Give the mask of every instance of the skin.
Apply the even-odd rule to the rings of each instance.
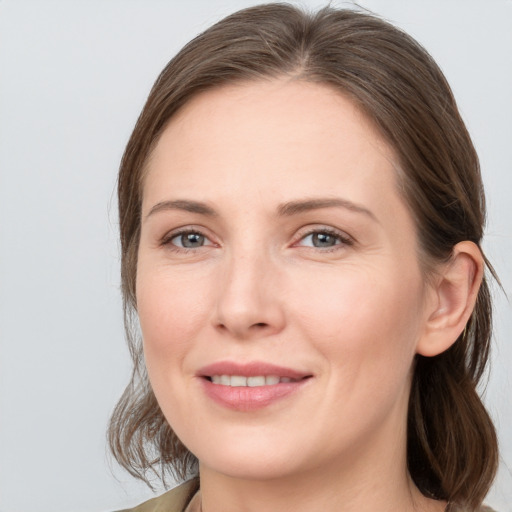
[[[144,181],[141,232],[137,273],[137,304],[149,377],[162,411],[179,438],[199,458],[203,512],[312,510],[335,511],[442,511],[446,505],[423,497],[407,473],[405,428],[412,364],[415,354],[433,355],[447,348],[456,338],[472,308],[482,270],[477,251],[467,243],[458,247],[452,262],[441,269],[438,278],[426,280],[419,263],[416,229],[409,209],[398,192],[396,181],[397,158],[369,120],[344,96],[323,85],[276,79],[235,85],[207,91],[191,100],[168,124],[152,154]],[[238,412],[221,406],[206,396],[196,372],[207,364],[225,360],[239,362],[262,361],[296,369],[313,376],[295,393],[256,411]],[[291,208],[283,215],[283,205],[319,199],[341,199],[345,204],[306,208]],[[195,201],[213,211],[190,211],[168,201]],[[182,246],[181,228],[197,234],[198,243],[189,249]],[[318,236],[328,243],[318,247]]]

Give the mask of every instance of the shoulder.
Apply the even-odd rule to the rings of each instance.
[[[189,501],[197,491],[199,486],[199,483],[197,479],[192,479],[167,492],[160,496],[149,500],[133,508],[121,510],[117,512],[183,512]]]

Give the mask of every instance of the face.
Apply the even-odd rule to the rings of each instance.
[[[200,459],[201,469],[247,478],[276,478],[323,467],[342,469],[350,460],[381,456],[390,446],[405,445],[405,422],[412,361],[424,328],[426,285],[418,262],[417,239],[411,215],[396,187],[396,157],[367,118],[347,98],[326,86],[295,81],[276,80],[235,85],[209,91],[193,99],[170,121],[152,155],[144,182],[141,231],[136,284],[138,309],[150,382],[163,412],[178,437]]]

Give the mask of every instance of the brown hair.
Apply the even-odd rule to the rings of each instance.
[[[256,80],[286,75],[302,80],[330,85],[351,98],[374,122],[398,156],[400,187],[415,219],[423,262],[427,273],[432,263],[447,260],[458,241],[469,240],[480,246],[485,218],[485,202],[477,155],[445,78],[429,54],[411,37],[375,16],[351,10],[325,8],[314,14],[308,14],[288,4],[267,4],[240,11],[222,20],[187,44],[169,63],[157,79],[129,141],[121,163],[118,186],[122,261],[121,269],[126,331],[134,366],[131,381],[112,415],[109,433],[110,446],[118,462],[134,475],[147,481],[148,469],[163,477],[168,470],[182,478],[194,471],[195,458],[181,443],[165,420],[149,385],[143,359],[141,343],[135,334],[136,314],[135,284],[140,226],[142,179],[146,162],[167,123],[180,107],[202,91],[238,81]],[[476,391],[487,364],[491,333],[491,299],[485,278],[478,294],[476,306],[464,331],[450,349],[435,358],[416,357],[408,414],[408,469],[419,489],[426,495],[474,510],[480,505],[494,478],[498,459],[495,429]]]

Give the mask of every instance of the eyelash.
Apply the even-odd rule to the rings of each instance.
[[[324,253],[327,252],[332,252],[348,246],[349,247],[354,245],[354,240],[350,237],[342,232],[331,228],[321,227],[323,228],[314,228],[300,234],[298,241],[293,243],[293,246],[297,246],[308,247],[309,249],[318,250]],[[186,253],[193,252],[206,245],[195,248],[180,247],[172,243],[172,240],[184,235],[191,234],[199,235],[210,241],[206,246],[211,246],[215,245],[201,230],[197,229],[184,228],[180,230],[170,233],[162,238],[160,245],[166,247],[175,252]],[[319,247],[300,245],[306,238],[316,234],[323,234],[333,237],[339,242],[332,246],[324,247],[323,248]]]
[[[209,240],[208,236],[198,229],[185,228],[180,230],[174,231],[164,236],[160,242],[161,246],[164,246],[175,252],[185,253],[192,252],[197,250],[197,248],[192,248],[182,247],[175,245],[171,241],[181,236],[190,234],[194,234],[202,236],[205,240]],[[207,245],[216,245],[211,243]]]
[[[316,228],[310,229],[304,233],[301,233],[298,242],[294,243],[295,246],[300,244],[300,242],[303,242],[306,238],[316,234],[322,234],[330,236],[334,238],[339,242],[332,246],[323,248],[310,246],[303,246],[315,250],[319,250],[322,252],[333,252],[341,249],[345,247],[354,245],[354,240],[350,237],[344,233],[332,228],[322,227],[320,228]]]

